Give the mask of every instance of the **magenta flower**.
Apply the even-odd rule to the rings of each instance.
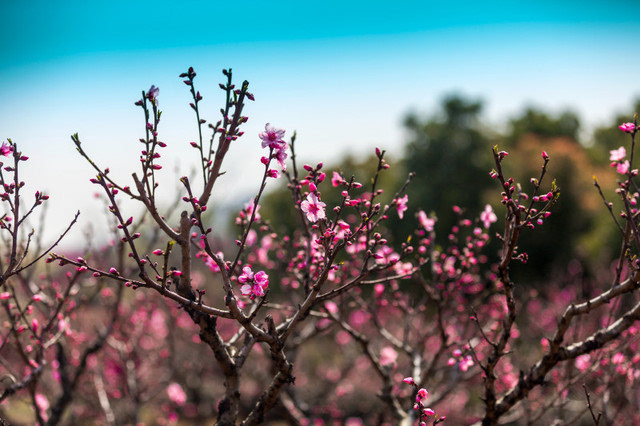
[[[4,141],[0,147],[0,155],[3,156],[9,156],[13,151],[13,147],[5,142]]]
[[[396,203],[396,206],[399,218],[403,219],[404,212],[408,209],[407,205],[408,199],[408,194],[406,194],[402,197],[397,199],[395,199]]]
[[[403,382],[408,384],[411,385],[415,385],[415,381],[414,381],[413,377],[407,377],[403,379]]]
[[[286,146],[286,143],[283,139],[285,132],[284,130],[275,128],[268,123],[265,126],[265,132],[259,133],[259,136],[262,141],[262,148],[270,147],[276,149],[280,148],[282,145]]]
[[[345,180],[338,172],[334,171],[333,170],[332,180],[331,178],[332,186],[335,187],[336,187],[340,185],[345,182]]]
[[[311,222],[315,222],[326,217],[324,208],[326,205],[324,202],[320,201],[314,193],[308,195],[306,200],[302,201],[301,206],[302,211],[306,214],[307,219]]]
[[[264,271],[260,271],[254,274],[250,266],[245,266],[243,269],[243,273],[238,277],[238,281],[245,284],[241,288],[241,293],[245,296],[250,296],[251,298],[264,296],[266,288],[267,288],[269,283],[268,276]]]
[[[625,158],[626,154],[626,152],[625,148],[621,146],[616,150],[610,150],[610,161],[615,161],[613,162],[621,161]]]
[[[497,217],[493,211],[492,207],[488,204],[487,204],[484,211],[480,214],[480,219],[483,223],[485,228],[489,228],[491,224],[497,221]]]
[[[269,169],[266,174],[268,176],[266,177],[275,178],[279,178],[280,175],[278,171],[274,169]]]
[[[627,133],[632,133],[634,132],[636,128],[634,123],[628,122],[620,125],[619,124],[619,129]]]

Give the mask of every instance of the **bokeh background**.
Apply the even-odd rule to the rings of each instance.
[[[163,113],[160,136],[168,144],[165,159],[167,198],[175,197],[174,167],[189,170],[195,158],[188,145],[197,135],[187,87],[177,77],[191,65],[196,69],[204,117],[215,122],[223,98],[217,84],[222,80],[221,68],[232,67],[237,82],[247,79],[257,100],[245,110],[250,120],[226,163],[227,175],[212,202],[221,216],[250,199],[258,185],[260,149],[257,134],[267,121],[298,135],[299,158],[335,165],[364,158],[377,146],[387,150],[398,166],[398,181],[408,169],[420,172],[409,199],[439,214],[443,229],[447,223],[444,208],[458,202],[473,210],[484,206],[492,183],[484,172],[491,159],[489,148],[495,141],[521,153],[513,168],[523,174],[542,148],[563,159],[553,171],[567,191],[564,199],[579,198],[579,203],[560,205],[570,214],[556,228],[580,231],[580,256],[595,256],[598,241],[608,238],[598,226],[598,200],[586,194],[596,166],[614,179],[607,167],[607,151],[622,143],[613,126],[619,118],[631,119],[639,92],[637,43],[640,25],[633,1],[440,2],[434,1],[269,2],[167,1],[70,1],[1,2],[0,7],[0,137],[11,138],[30,159],[21,174],[29,188],[44,190],[51,195],[46,233],[52,239],[80,208],[82,219],[66,243],[77,245],[90,221],[98,221],[103,204],[93,199],[92,170],[76,153],[69,136],[78,131],[87,151],[125,181],[135,169],[145,119],[134,103],[152,83],[160,88],[159,102]],[[559,252],[571,252],[578,242],[563,239]]]

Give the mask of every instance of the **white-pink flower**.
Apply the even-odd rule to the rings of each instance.
[[[480,219],[483,223],[485,228],[489,228],[491,224],[497,221],[497,217],[493,211],[491,205],[487,204],[484,211],[480,214]]]
[[[153,85],[151,85],[151,86],[147,93],[147,98],[152,101],[156,100],[159,94],[159,88]]]
[[[318,199],[314,193],[310,193],[305,200],[301,202],[301,206],[302,211],[306,214],[307,219],[311,222],[315,222],[326,217],[324,207],[325,209],[326,204]]]
[[[187,399],[187,397],[183,389],[179,384],[174,382],[169,385],[166,389],[169,399],[176,404],[180,406],[184,405]]]
[[[381,365],[385,366],[386,365],[395,365],[398,355],[392,346],[386,346],[381,349],[379,361]]]
[[[408,194],[405,194],[404,196],[395,200],[396,202],[396,206],[399,218],[402,219],[405,211],[409,208],[407,206],[408,198]]]
[[[285,134],[285,130],[280,129],[273,127],[268,122],[265,126],[265,131],[260,133],[259,132],[259,137],[262,141],[262,148],[270,147],[276,149],[284,145],[286,146],[286,143],[283,139]]]
[[[613,162],[621,161],[625,158],[626,154],[626,152],[625,148],[621,146],[616,150],[610,150],[610,161],[615,161]]]

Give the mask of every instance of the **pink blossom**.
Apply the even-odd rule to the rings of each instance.
[[[428,232],[432,232],[434,229],[434,227],[436,220],[435,218],[429,218],[424,211],[420,210],[418,213],[418,219],[421,226]]]
[[[286,143],[285,145],[281,145],[278,149],[276,149],[273,155],[276,160],[277,160],[283,171],[286,171],[286,165],[285,161],[288,155],[287,156],[286,149]]]
[[[345,182],[345,180],[338,172],[334,171],[332,177],[331,181],[333,187],[337,187],[344,182]]]
[[[187,399],[187,397],[183,389],[179,384],[174,382],[169,385],[166,389],[169,399],[176,404],[180,406],[184,405]]]
[[[49,402],[46,396],[42,394],[38,393],[36,393],[35,397],[35,401],[37,406],[40,411],[41,415],[45,421],[48,420],[48,416],[46,413],[50,406]]]
[[[414,381],[413,377],[407,377],[403,379],[403,382],[408,384],[411,385],[415,385],[415,381]]]
[[[270,147],[276,149],[280,148],[283,144],[286,146],[286,142],[283,139],[285,132],[284,130],[275,128],[268,123],[265,126],[265,132],[259,133],[259,137],[262,141],[262,148]]]
[[[4,141],[0,147],[0,155],[3,156],[9,156],[13,151],[13,147],[5,142]]]
[[[591,363],[591,356],[588,354],[584,354],[577,357],[576,358],[575,362],[576,368],[577,368],[582,372],[583,372],[590,367]]]
[[[245,296],[249,296],[252,298],[256,296],[260,297],[264,296],[266,288],[267,288],[269,283],[268,276],[264,271],[260,271],[254,274],[250,266],[246,266],[243,269],[243,273],[238,278],[238,282],[246,284],[241,287],[241,293]]]
[[[6,300],[10,298],[11,296],[12,295],[8,292],[2,292],[0,295],[0,300]]]
[[[621,174],[625,174],[628,172],[630,165],[629,161],[627,160],[623,161],[625,162],[621,162],[617,163],[616,168],[617,172]]]
[[[487,204],[484,211],[480,214],[480,219],[483,223],[485,228],[489,228],[491,224],[497,221],[497,217],[493,211],[491,205]]]
[[[406,205],[408,201],[408,194],[405,194],[404,196],[395,200],[396,202],[396,206],[399,218],[402,219],[405,211],[408,209],[407,205]]]
[[[312,193],[307,196],[307,199],[301,202],[301,207],[302,211],[306,214],[307,219],[311,222],[315,222],[326,217],[324,207],[325,209],[326,204],[318,199],[314,193]]]
[[[623,132],[630,133],[634,132],[636,128],[634,123],[628,122],[620,125],[619,124],[619,129],[623,131]]]
[[[426,389],[422,388],[420,388],[417,393],[416,398],[416,402],[420,403],[424,401],[428,396],[428,392]]]
[[[394,264],[398,262],[401,256],[390,247],[386,245],[381,247],[376,251],[375,255],[376,263],[380,265]]]
[[[626,154],[626,152],[625,148],[621,146],[616,150],[610,150],[610,161],[612,161],[616,162],[621,161],[625,158]]]
[[[395,365],[398,355],[398,354],[391,346],[387,346],[382,348],[380,354],[380,358],[379,360],[381,365],[385,366],[386,365]]]
[[[253,280],[254,274],[250,266],[245,266],[242,271],[244,272],[238,277],[238,281],[241,283],[245,283],[249,281]]]
[[[209,268],[212,272],[220,272],[220,269],[218,265],[212,257],[208,256],[208,255],[204,250],[200,256],[205,257],[204,261],[205,263]],[[221,251],[216,253],[221,261],[224,259],[223,254]]]

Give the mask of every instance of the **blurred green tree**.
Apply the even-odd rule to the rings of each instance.
[[[406,233],[410,227],[415,225],[414,213],[419,208],[435,213],[438,218],[436,229],[438,233],[437,242],[443,243],[457,219],[451,209],[455,204],[468,209],[470,215],[477,215],[482,210],[485,191],[494,186],[494,182],[489,177],[492,163],[491,142],[481,124],[482,101],[469,99],[457,94],[443,98],[440,112],[423,120],[415,114],[409,114],[405,120],[405,126],[409,133],[405,154],[405,168],[416,173],[408,191],[410,208],[406,215],[409,220],[398,227]]]

